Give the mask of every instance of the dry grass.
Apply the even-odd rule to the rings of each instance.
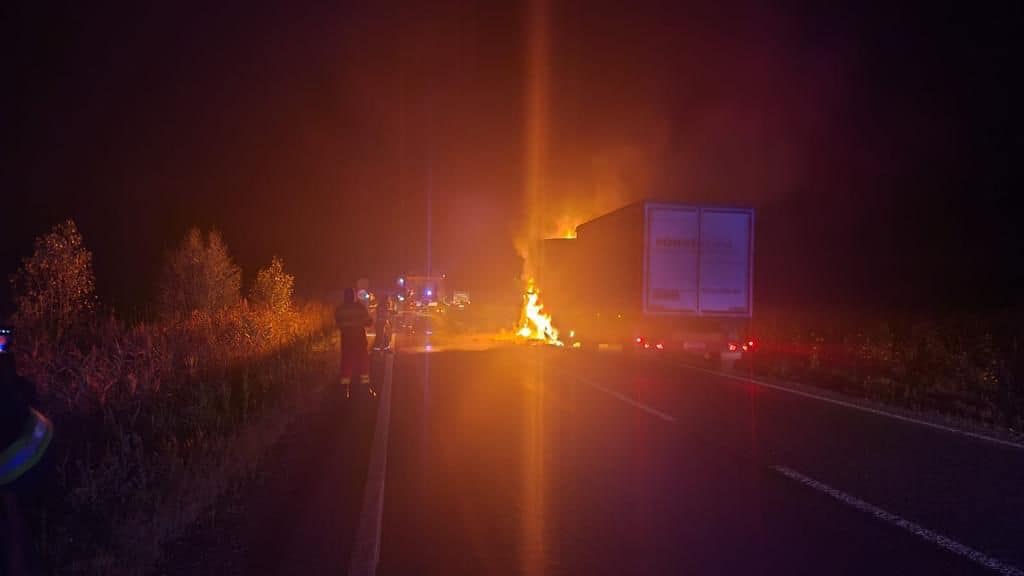
[[[158,556],[161,545],[181,532],[237,478],[252,466],[287,425],[290,409],[304,395],[303,384],[323,368],[323,355],[314,353],[331,321],[324,308],[312,304],[297,311],[264,307],[251,308],[244,302],[211,314],[194,313],[185,320],[127,326],[115,320],[93,321],[72,339],[28,341],[19,359],[21,372],[38,383],[43,408],[52,415],[58,432],[51,454],[55,471],[50,485],[45,488],[36,541],[49,573],[142,573]]]

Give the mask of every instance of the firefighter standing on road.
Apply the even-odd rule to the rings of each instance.
[[[19,576],[36,573],[31,553],[31,540],[25,516],[31,495],[38,493],[40,479],[39,464],[52,438],[52,425],[42,414],[32,408],[35,394],[34,386],[27,380],[17,375],[13,351],[13,331],[0,325],[0,573]]]
[[[363,304],[356,301],[354,290],[350,288],[345,288],[343,303],[335,310],[335,319],[340,332],[341,340],[341,380],[346,389],[346,397],[351,397],[351,385],[352,379],[358,377],[361,385],[360,394],[369,393],[369,360],[366,327],[372,325],[372,320],[367,309]]]
[[[378,300],[376,315],[374,350],[381,351],[385,351],[390,349],[391,332],[391,320],[390,297],[384,293]]]

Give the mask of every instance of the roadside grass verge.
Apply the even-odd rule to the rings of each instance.
[[[760,314],[754,327],[761,346],[752,360],[738,362],[735,369],[833,391],[912,412],[933,414],[1018,436],[1024,431],[1024,382],[1020,381],[1024,364],[1022,310],[983,312],[902,316],[862,313],[813,313],[786,311],[771,311]]]
[[[236,481],[245,475],[284,431],[300,403],[309,401],[309,384],[320,380],[329,368],[323,352],[329,339],[329,311],[317,305],[277,314],[243,304],[214,314],[195,314],[186,320],[126,326],[112,320],[90,326],[89,334],[61,347],[37,346],[19,358],[22,372],[38,384],[42,408],[53,417],[57,433],[48,458],[48,481],[39,491],[39,505],[33,519],[37,553],[47,574],[143,574],[158,559],[162,545],[178,535]]]

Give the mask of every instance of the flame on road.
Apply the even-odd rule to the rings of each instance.
[[[551,315],[544,312],[543,305],[540,301],[540,294],[533,281],[529,281],[526,292],[525,291],[523,308],[521,316],[520,327],[517,333],[519,337],[529,340],[541,341],[548,344],[559,346],[564,345],[559,339],[559,332],[553,325]]]

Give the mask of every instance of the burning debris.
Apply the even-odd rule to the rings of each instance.
[[[520,322],[520,327],[517,333],[518,337],[528,340],[538,341],[557,346],[563,346],[563,342],[559,338],[558,330],[553,325],[551,315],[544,312],[543,305],[540,301],[540,294],[532,280],[527,285]]]

